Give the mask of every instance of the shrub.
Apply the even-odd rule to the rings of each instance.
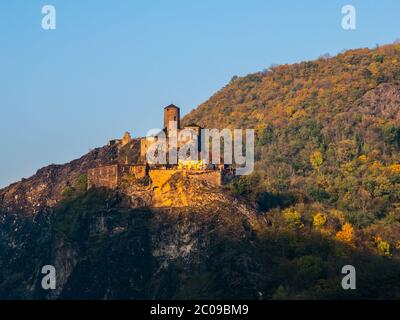
[[[392,124],[388,124],[383,127],[383,139],[385,142],[386,143],[391,146],[398,146],[399,142],[400,134],[400,130]]]
[[[296,278],[297,286],[304,288],[308,288],[314,285],[316,281],[322,278],[324,274],[324,265],[323,261],[320,257],[309,255],[300,257],[296,261],[296,267],[297,273]]]
[[[381,255],[386,256],[391,256],[390,249],[390,244],[386,241],[385,241],[379,236],[378,236],[374,238],[378,251]]]
[[[87,176],[86,174],[82,174],[80,175],[79,175],[76,181],[75,187],[78,192],[83,192],[87,190]]]
[[[317,214],[313,216],[313,223],[314,227],[319,228],[320,228],[325,225],[327,221],[327,217],[323,214],[321,213],[317,213]]]
[[[301,213],[292,208],[289,208],[285,210],[284,209],[283,214],[284,218],[287,223],[291,226],[297,228],[303,228],[304,226],[302,219]]]
[[[323,157],[321,152],[320,151],[316,151],[312,153],[310,157],[310,162],[313,167],[315,170],[319,170],[320,167],[323,163]]]

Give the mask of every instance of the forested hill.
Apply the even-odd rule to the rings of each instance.
[[[36,175],[0,190],[0,299],[328,299],[399,299],[400,292],[400,45],[389,45],[372,50],[364,49],[349,51],[332,58],[323,57],[315,61],[274,67],[264,72],[233,79],[227,86],[184,118],[186,124],[194,122],[209,128],[256,128],[256,163],[254,172],[221,187],[187,182],[179,173],[159,190],[171,204],[164,208],[153,208],[150,204],[156,190],[149,179],[125,181],[118,190],[95,189],[87,190],[87,170],[101,165],[138,159],[141,142],[137,139],[122,147],[113,145],[96,149],[68,164],[43,168]],[[50,292],[41,288],[41,271],[43,265],[54,265],[57,271],[57,289]],[[341,270],[346,264],[356,267],[357,290],[343,290]],[[181,206],[172,206],[178,199]]]
[[[349,50],[334,57],[322,57],[317,60],[290,65],[277,66],[261,72],[242,77],[234,77],[229,84],[185,117],[184,123],[195,122],[206,127],[255,128],[257,136],[256,157],[256,171],[252,176],[244,178],[232,187],[235,191],[252,199],[265,211],[278,207],[282,209],[288,206],[313,206],[320,209],[302,209],[305,216],[319,210],[329,216],[330,210],[340,211],[350,225],[357,229],[369,227],[380,228],[380,233],[387,233],[393,250],[400,239],[400,234],[394,235],[392,230],[400,220],[400,62],[400,43],[372,49]]]
[[[331,58],[325,56],[313,61],[304,62],[296,64],[276,66],[261,72],[242,77],[234,76],[229,84],[215,94],[207,101],[186,116],[185,122],[195,122],[208,127],[245,127],[262,128],[269,124],[277,128],[294,126],[310,119],[320,126],[334,131],[336,124],[343,123],[343,115],[349,116],[353,113],[361,113],[357,106],[363,103],[363,95],[383,83],[398,85],[400,78],[400,44],[384,46],[373,50],[367,49],[350,50]],[[373,113],[379,118],[396,120],[397,110],[392,116],[380,110],[376,110],[376,105],[364,111],[365,115]],[[357,123],[363,119],[356,118]]]

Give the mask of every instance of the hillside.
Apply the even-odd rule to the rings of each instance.
[[[87,298],[104,299],[127,298],[164,298],[307,299],[400,298],[400,45],[387,45],[373,50],[367,49],[351,50],[330,58],[325,57],[312,61],[274,67],[262,72],[242,77],[234,77],[231,82],[184,118],[185,125],[193,122],[209,128],[256,128],[256,164],[254,173],[236,180],[223,188],[182,180],[178,175],[163,188],[155,189],[152,181],[128,183],[120,190],[99,189],[86,191],[86,170],[100,165],[138,159],[138,139],[123,147],[105,146],[65,165],[53,165],[39,170],[36,175],[0,190],[0,298]],[[53,263],[59,271],[58,289],[49,293],[40,289],[40,266]],[[357,291],[344,291],[341,287],[341,268],[349,263],[357,268]],[[168,204],[170,208],[153,208],[154,202]]]
[[[86,190],[86,173],[88,169],[96,166],[126,161],[127,156],[134,164],[138,159],[138,140],[134,139],[125,146],[105,146],[94,150],[79,159],[63,165],[52,165],[40,170],[33,176],[0,190],[0,299],[142,299],[197,298],[202,296],[210,298],[229,297],[256,297],[256,284],[250,275],[255,266],[249,264],[252,258],[248,251],[253,247],[252,242],[257,224],[257,211],[250,205],[218,187],[195,179],[185,179],[177,172],[167,181],[142,179],[124,181],[117,191],[103,188]],[[41,289],[41,267],[48,264],[54,265],[57,271],[57,290],[47,292]],[[240,272],[244,278],[218,287],[230,277],[237,277]],[[227,269],[221,268],[221,264],[226,265]],[[229,269],[236,265],[235,270]],[[249,274],[244,276],[247,269]]]
[[[127,158],[133,163],[137,162],[139,155],[139,140],[135,139],[123,148],[108,145],[95,149],[78,159],[62,165],[57,165],[53,164],[40,169],[31,177],[22,180],[0,190],[0,211],[4,212],[17,213],[21,215],[33,216],[55,206],[63,197],[63,193],[73,190],[80,177],[86,179],[85,176],[88,170],[99,166],[121,162]],[[84,180],[80,182],[86,183]]]
[[[208,298],[229,297],[255,297],[256,284],[251,277],[254,266],[249,264],[252,258],[247,249],[252,249],[251,240],[254,236],[251,225],[252,218],[234,209],[235,204],[222,200],[209,206],[210,211],[199,208],[179,208],[172,210],[130,207],[124,195],[110,190],[92,190],[65,202],[54,210],[51,215],[38,214],[34,220],[8,215],[1,215],[0,246],[1,250],[0,297],[4,299],[28,298],[43,299],[168,299],[176,297],[195,298],[205,294]],[[57,289],[51,292],[42,290],[40,268],[50,262],[57,270]],[[227,277],[235,277],[235,282],[225,281]]]
[[[265,210],[277,205],[282,206],[299,203],[316,203],[343,211],[349,221],[360,228],[385,219],[399,221],[400,217],[397,209],[399,201],[400,141],[400,45],[388,45],[372,50],[367,49],[351,50],[332,58],[323,58],[313,61],[290,65],[277,66],[262,72],[234,79],[225,87],[185,117],[184,122],[196,122],[205,127],[255,128],[257,136],[256,157],[256,174],[243,179],[238,191],[242,194],[247,194]]]

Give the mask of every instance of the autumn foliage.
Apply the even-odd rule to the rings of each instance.
[[[328,231],[341,241],[358,243],[354,231],[360,231],[361,242],[372,250],[377,248],[367,240],[373,236],[368,229],[383,223],[396,236],[389,242],[392,249],[400,239],[400,235],[394,227],[400,220],[400,43],[369,49],[348,50],[332,58],[322,57],[316,60],[290,65],[274,66],[261,72],[241,77],[234,77],[229,84],[184,118],[184,123],[195,122],[210,128],[256,128],[255,171],[251,177],[244,177],[234,184],[239,194],[255,202],[262,211],[269,212],[275,208],[286,217],[291,212],[292,218],[289,225],[301,225],[299,221],[295,222],[294,213],[284,208],[300,204],[327,212],[334,210],[342,212],[344,221],[339,225],[321,228],[324,219],[319,215],[313,223],[313,212],[303,212],[301,220],[303,224],[309,219],[316,229]],[[325,223],[329,226],[333,221],[327,213]]]
[[[290,247],[300,255],[329,257],[333,261],[337,260],[336,252],[349,252],[333,249],[346,247],[364,254],[371,254],[393,262],[400,260],[400,43],[369,49],[348,50],[330,58],[324,57],[316,60],[290,65],[275,66],[260,72],[242,77],[234,77],[229,84],[185,117],[184,123],[195,122],[208,128],[252,128],[256,129],[255,172],[249,177],[242,177],[229,188],[237,195],[245,197],[256,205],[269,225],[267,233],[288,233]],[[316,253],[313,249],[313,245],[299,244],[296,239],[301,233],[306,237],[314,237],[314,233],[336,244]],[[276,293],[277,298],[290,295],[288,285],[280,285]]]

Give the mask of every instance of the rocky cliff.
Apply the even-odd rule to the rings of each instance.
[[[256,222],[256,212],[249,206],[222,193],[218,196],[209,197],[206,192],[202,201],[196,206],[156,209],[132,206],[131,196],[136,195],[132,190],[126,194],[116,190],[94,189],[60,203],[50,210],[28,217],[9,213],[0,215],[2,226],[0,236],[2,275],[0,279],[0,297],[5,298],[73,298],[106,299],[127,298],[138,299],[148,298],[199,297],[203,294],[210,298],[223,296],[239,297],[245,295],[250,298],[257,296],[256,283],[246,283],[247,292],[242,292],[246,271],[257,267],[246,265],[251,257],[245,248],[250,245]],[[220,254],[233,248],[227,242],[239,247],[237,256],[227,256],[227,265],[237,264],[237,276],[242,278],[225,284],[230,289],[222,292],[212,292],[225,275],[219,273]],[[57,273],[57,288],[53,291],[44,291],[41,286],[41,266],[49,264],[55,266]],[[171,192],[176,188],[172,182]],[[189,189],[200,186],[185,186]]]

